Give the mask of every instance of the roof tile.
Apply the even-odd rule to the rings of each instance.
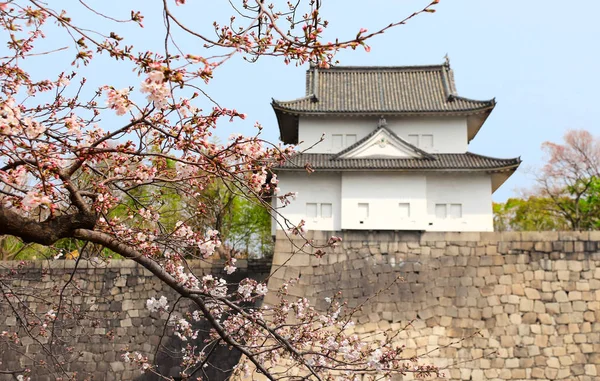
[[[481,101],[468,99],[456,95],[453,74],[449,66],[444,64],[432,66],[376,67],[336,67],[328,69],[311,68],[307,72],[307,96],[302,98],[290,101],[281,101],[273,100],[273,107],[293,113],[390,113],[396,114],[407,113],[439,113],[470,112],[490,109],[494,107],[494,100]]]
[[[468,152],[461,154],[433,154],[428,158],[376,158],[342,159],[336,158],[335,154],[306,153],[294,155],[278,167],[278,170],[303,170],[308,163],[313,169],[341,171],[366,169],[373,170],[413,170],[417,171],[428,170],[496,171],[501,170],[515,170],[521,162],[520,158],[503,159],[488,157]]]

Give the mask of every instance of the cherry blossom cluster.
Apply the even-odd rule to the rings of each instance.
[[[152,366],[149,361],[147,356],[142,355],[141,353],[137,352],[129,353],[131,352],[125,352],[122,356],[123,361],[126,363],[133,363],[139,366],[142,373],[146,372],[152,368]]]
[[[163,73],[159,70],[154,70],[149,72],[145,81],[142,83],[140,91],[143,93],[147,93],[147,100],[153,103],[157,107],[162,109],[168,105],[167,100],[170,95],[170,91]]]
[[[157,301],[157,299],[153,297],[147,300],[146,305],[147,309],[151,312],[165,311],[169,308],[167,299],[165,296],[161,296]]]
[[[358,34],[347,40],[324,41],[322,37],[329,23],[322,16],[320,1],[281,3],[256,0],[235,0],[231,11],[237,15],[224,23],[215,22],[210,34],[199,32],[176,16],[186,10],[185,0],[175,0],[158,3],[167,36],[155,51],[139,50],[129,43],[127,24],[142,28],[145,15],[135,10],[122,19],[104,15],[100,25],[73,18],[69,10],[50,8],[71,6],[37,1],[15,0],[0,2],[0,27],[6,48],[0,70],[0,235],[14,235],[26,241],[50,246],[66,238],[102,247],[106,253],[134,260],[168,284],[174,292],[190,300],[197,309],[188,314],[179,314],[172,327],[177,338],[186,342],[184,363],[186,367],[206,364],[208,355],[198,341],[196,324],[203,320],[211,324],[210,343],[242,349],[246,360],[236,368],[244,372],[259,371],[272,380],[289,376],[275,370],[287,364],[310,377],[321,379],[355,379],[360,374],[388,376],[395,373],[437,374],[435,368],[420,367],[402,358],[402,349],[394,344],[391,336],[374,345],[351,333],[353,311],[347,309],[337,296],[330,300],[327,311],[317,311],[307,299],[290,300],[282,287],[279,302],[271,306],[248,308],[269,293],[266,284],[248,278],[234,285],[215,275],[195,275],[185,262],[189,258],[207,259],[217,254],[222,244],[217,226],[198,226],[195,222],[208,207],[201,193],[215,183],[224,183],[273,212],[270,199],[276,196],[285,206],[296,196],[294,192],[281,195],[275,168],[294,154],[294,147],[271,144],[260,137],[262,126],[256,122],[254,136],[234,135],[222,145],[214,140],[215,129],[224,121],[243,121],[248,117],[241,111],[221,105],[207,93],[220,66],[237,54],[252,62],[263,56],[278,56],[285,63],[311,63],[325,67],[335,63],[335,53],[341,49],[365,47],[368,39],[425,12],[432,12],[437,0],[412,15],[373,32],[357,28]],[[107,74],[101,84],[94,89],[82,75],[85,66],[97,64],[99,55],[119,70],[135,73],[126,88]],[[52,327],[65,313],[57,307],[29,321],[38,336],[54,335]],[[25,68],[43,64],[48,55],[60,62],[63,53],[69,56],[61,73],[28,73]],[[144,353],[126,352],[122,360],[138,365],[142,371],[156,371]],[[146,306],[152,312],[166,312],[177,303],[164,296],[148,299]],[[200,42],[193,54],[182,51],[173,36],[181,34]],[[229,275],[236,270],[236,258],[226,258],[224,271]],[[288,226],[290,234],[304,236],[304,221],[296,226]],[[0,338],[16,343],[21,339],[13,332],[1,332]],[[62,46],[65,40],[68,45],[56,56],[46,46]],[[62,39],[60,44],[39,41],[44,37]],[[326,255],[325,247],[316,249],[314,256]],[[103,14],[87,5],[94,18]],[[335,246],[340,240],[333,236],[327,246]],[[98,255],[87,249],[81,256]]]

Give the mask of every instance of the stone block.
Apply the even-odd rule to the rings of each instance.
[[[503,232],[499,233],[495,233],[499,235],[498,240],[498,241],[513,242],[518,242],[522,241],[522,232]]]
[[[533,300],[537,300],[541,299],[541,297],[539,291],[535,289],[531,288],[525,288],[525,290],[524,291],[527,298]]]
[[[485,251],[486,255],[494,255],[498,254],[498,249],[497,245],[492,245],[490,244],[486,246],[486,250]]]
[[[123,372],[125,369],[124,365],[122,362],[116,361],[110,363],[110,366],[113,372],[118,373]]]
[[[598,369],[596,365],[592,364],[587,364],[585,365],[584,366],[585,374],[589,376],[597,376],[598,374]]]
[[[557,241],[559,237],[559,232],[554,232],[547,231],[545,232],[522,232],[521,239],[523,241],[529,241],[548,242]]]
[[[570,271],[577,272],[581,272],[583,269],[583,263],[580,261],[568,261],[568,268]],[[581,244],[583,244],[582,242]]]
[[[586,241],[590,239],[590,236],[589,232],[585,231],[560,231],[562,232],[558,232],[558,240],[563,241]]]
[[[544,369],[542,368],[533,368],[531,372],[531,378],[534,379],[542,379],[546,377],[545,374]]]
[[[579,291],[571,291],[568,293],[568,297],[569,301],[577,301],[582,300],[582,293]]]
[[[548,253],[552,251],[552,243],[550,242],[536,242],[534,245],[534,250],[540,252]]]
[[[533,311],[533,308],[534,304],[532,300],[521,298],[519,305],[519,311],[524,312],[528,312]]]
[[[554,300],[559,303],[564,303],[569,301],[569,298],[566,292],[561,290],[562,291],[559,291],[555,292],[554,296]]]

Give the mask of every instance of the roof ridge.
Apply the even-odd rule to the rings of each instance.
[[[448,72],[449,68],[449,65],[444,65],[442,70],[441,71],[441,77],[442,81],[443,89],[445,93],[447,101],[451,101],[455,99],[454,95],[456,95],[451,83],[450,82],[450,77]]]
[[[318,101],[317,95],[313,94],[308,94],[308,95],[294,99],[288,101],[284,101],[276,100],[275,98],[271,98],[272,100],[272,104],[278,104],[276,105],[286,104],[303,101],[304,100]]]
[[[471,102],[488,103],[492,103],[494,106],[496,102],[495,100],[495,97],[487,100],[479,100],[462,96],[460,96],[456,94],[452,94],[451,97],[454,99],[456,99]]]
[[[322,68],[310,67],[307,72],[318,70],[322,72],[333,71],[400,71],[404,70],[408,71],[429,70],[427,71],[437,70],[441,70],[448,66],[444,64],[432,64],[430,65],[416,65],[394,66],[377,66],[373,65],[369,66],[332,66],[328,68]]]
[[[501,158],[484,155],[471,152],[467,151],[465,154],[477,157],[489,159],[494,160],[511,160],[518,159],[519,162],[522,162],[520,158],[520,156],[516,158]]]

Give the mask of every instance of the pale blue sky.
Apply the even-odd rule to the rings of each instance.
[[[568,128],[586,128],[596,135],[600,134],[597,100],[600,83],[599,53],[600,25],[597,20],[600,9],[600,1],[560,0],[441,0],[436,13],[423,15],[371,41],[371,53],[362,50],[343,52],[338,56],[341,65],[413,65],[442,63],[444,54],[449,53],[459,94],[470,98],[485,99],[496,97],[498,104],[488,120],[470,146],[470,151],[497,157],[523,157],[523,167],[495,193],[494,199],[499,202],[515,194],[515,190],[529,186],[531,181],[524,168],[540,166],[542,157],[540,146],[543,141],[559,141]],[[245,124],[225,125],[216,134],[225,139],[233,132],[250,132],[254,121],[260,121],[265,128],[263,137],[274,142],[279,138],[276,120],[270,105],[271,97],[284,100],[304,95],[304,75],[307,67],[285,66],[280,59],[266,58],[254,64],[246,64],[240,59],[231,60],[215,72],[215,79],[206,90],[224,105],[249,114]],[[426,5],[429,1],[413,0],[372,0],[368,2],[351,0],[324,0],[323,14],[331,24],[329,36],[352,37],[362,26],[371,30],[397,20]],[[130,9],[139,9],[146,14],[145,29],[128,28],[134,35],[127,42],[157,48],[161,24],[158,8],[151,8],[150,1],[90,1],[117,17],[128,17]],[[186,6],[175,9],[190,25],[206,30],[207,23],[225,14],[227,2],[188,0]],[[111,71],[101,64],[96,64],[89,69],[94,86],[107,82],[122,88],[130,83],[132,73],[127,70]],[[51,60],[38,61],[36,69],[61,68],[56,57]],[[193,52],[201,46],[197,41],[184,39],[180,42],[185,51]],[[77,10],[76,15],[89,14]]]

